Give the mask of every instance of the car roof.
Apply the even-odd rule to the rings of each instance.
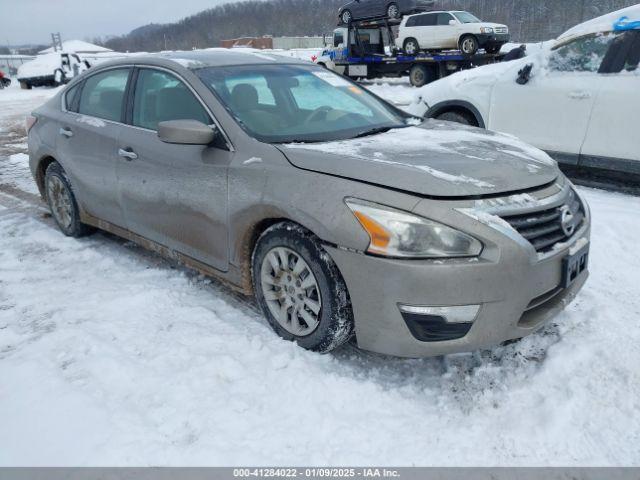
[[[177,64],[188,69],[195,70],[202,68],[247,65],[299,64],[312,65],[312,63],[289,57],[260,51],[256,49],[246,48],[228,49],[218,48],[201,50],[160,52],[156,53],[140,53],[128,54],[122,58],[99,64],[100,68],[107,66],[130,65],[171,66]]]
[[[427,11],[424,11],[409,15],[404,16],[407,18],[416,16],[421,15],[430,14],[449,13],[451,13],[449,14],[466,12],[467,11],[457,10],[431,10]]]

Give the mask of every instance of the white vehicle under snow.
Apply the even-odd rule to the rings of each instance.
[[[88,61],[81,59],[79,55],[75,53],[61,52],[55,52],[40,55],[33,60],[24,64],[19,68],[17,77],[21,87],[24,89],[29,89],[40,86],[55,86],[67,83],[73,78],[89,68],[90,64]]]
[[[635,119],[640,108],[640,72],[638,65],[640,58],[640,30],[637,22],[640,18],[640,4],[599,18],[573,28],[534,54],[519,60],[460,72],[422,88],[409,109],[412,114],[460,122],[514,135],[529,143],[546,151],[562,163],[581,167],[640,175],[640,157]]]

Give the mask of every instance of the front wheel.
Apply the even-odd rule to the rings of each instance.
[[[479,48],[479,44],[477,38],[472,35],[466,35],[461,38],[459,43],[459,47],[462,52],[466,55],[472,55],[476,54]]]
[[[336,265],[324,250],[316,236],[294,223],[282,222],[267,229],[259,239],[252,258],[252,278],[257,301],[270,324],[277,334],[286,340],[297,342],[303,348],[322,353],[330,352],[347,342],[353,334],[354,324],[351,304],[345,283]]]
[[[344,10],[341,15],[341,19],[343,24],[347,25],[350,24],[353,18],[352,14],[350,10]]]
[[[438,115],[435,119],[457,123],[470,126],[477,126],[477,122],[472,119],[471,115],[462,112],[452,111],[448,111]]]
[[[60,230],[67,236],[79,238],[86,235],[91,232],[91,228],[80,221],[80,212],[69,179],[60,164],[53,162],[48,167],[45,174],[45,198],[54,219]]]

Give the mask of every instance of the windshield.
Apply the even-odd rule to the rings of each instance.
[[[312,142],[340,140],[379,132],[387,129],[405,127],[411,117],[396,110],[375,97],[366,90],[334,73],[317,66],[291,65],[252,65],[248,66],[213,67],[196,70],[196,74],[214,93],[243,128],[256,139],[269,143]]]
[[[480,22],[482,21],[472,14],[467,12],[453,12],[454,16],[462,23],[466,24],[471,23],[482,23]]]

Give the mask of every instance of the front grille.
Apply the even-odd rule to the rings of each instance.
[[[504,34],[508,33],[508,29],[504,27],[499,27],[495,29],[495,33],[500,34]]]
[[[544,253],[551,251],[558,244],[570,240],[581,227],[585,220],[585,210],[576,193],[571,191],[569,197],[564,205],[549,209],[521,215],[507,216],[501,217],[506,221],[526,239],[533,245],[537,252]]]

